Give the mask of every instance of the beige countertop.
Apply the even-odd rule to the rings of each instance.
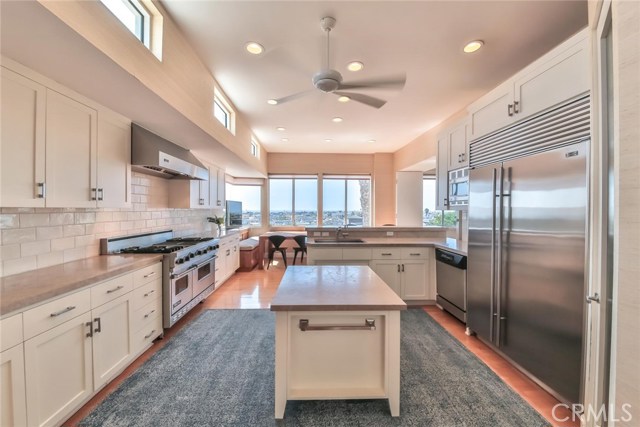
[[[388,285],[367,266],[290,266],[286,270],[276,294],[271,303],[271,311],[348,311],[371,310],[406,310],[406,304]]]
[[[127,255],[108,255],[92,257],[0,278],[0,316],[4,316],[79,289],[162,261],[162,255],[154,254],[132,254]]]
[[[314,238],[309,238],[307,244],[315,248],[330,247],[355,247],[378,246],[403,246],[416,247],[431,246],[449,250],[463,255],[467,255],[467,242],[449,238],[439,238],[417,237],[413,238],[399,237],[363,237],[353,236],[364,241],[351,243],[347,242],[332,242],[316,243]],[[325,239],[328,237],[322,237],[318,239]]]

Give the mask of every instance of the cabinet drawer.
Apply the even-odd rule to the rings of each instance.
[[[406,260],[407,259],[427,259],[429,252],[429,248],[410,247],[401,248],[401,258]]]
[[[379,247],[377,248],[372,248],[372,259],[400,259],[401,255],[401,249],[396,247]]]
[[[162,324],[162,319],[159,315],[155,320],[145,327],[135,332],[134,337],[134,344],[133,342],[134,353],[138,353],[148,345],[156,338],[161,335],[163,331]]]
[[[156,300],[161,298],[162,292],[161,293],[162,285],[161,280],[157,280],[144,285],[139,288],[134,290],[133,301],[133,310],[135,311],[143,307],[152,301]]]
[[[310,261],[321,260],[343,260],[343,249],[339,248],[321,248],[309,247],[308,250],[308,257]]]
[[[371,248],[343,248],[343,260],[371,260],[372,252]]]
[[[24,312],[24,339],[27,340],[39,334],[91,310],[91,295],[90,288],[55,300]]]
[[[137,332],[141,329],[149,324],[158,317],[161,316],[161,299],[155,299],[155,300],[147,304],[134,312],[133,316],[132,325],[132,331]]]
[[[107,281],[91,288],[91,307],[94,308],[132,291],[133,289],[133,278],[132,274],[127,274]]]
[[[156,279],[161,278],[162,274],[162,263],[158,263],[133,272],[133,278],[134,288],[137,288]]]
[[[24,341],[23,336],[23,315],[22,313],[0,320],[0,352],[4,351]]]

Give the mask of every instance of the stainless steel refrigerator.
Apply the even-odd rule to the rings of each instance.
[[[585,285],[588,141],[588,97],[563,108],[536,119],[541,123],[532,122],[471,145],[467,310],[467,326],[564,402],[579,402],[581,395]]]

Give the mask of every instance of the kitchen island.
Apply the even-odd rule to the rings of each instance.
[[[287,400],[350,399],[389,399],[391,416],[399,416],[400,368],[400,310],[406,309],[406,305],[387,284],[367,266],[292,266],[287,269],[271,305],[271,310],[276,312],[275,351],[275,418],[283,419]]]

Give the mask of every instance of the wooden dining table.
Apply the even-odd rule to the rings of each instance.
[[[270,244],[269,239],[268,241],[269,236],[280,235],[284,237],[288,240],[293,240],[295,236],[303,235],[306,236],[308,232],[304,231],[275,231],[271,232],[267,232],[259,236],[258,253],[258,269],[264,269],[265,253],[268,253],[268,248]]]

